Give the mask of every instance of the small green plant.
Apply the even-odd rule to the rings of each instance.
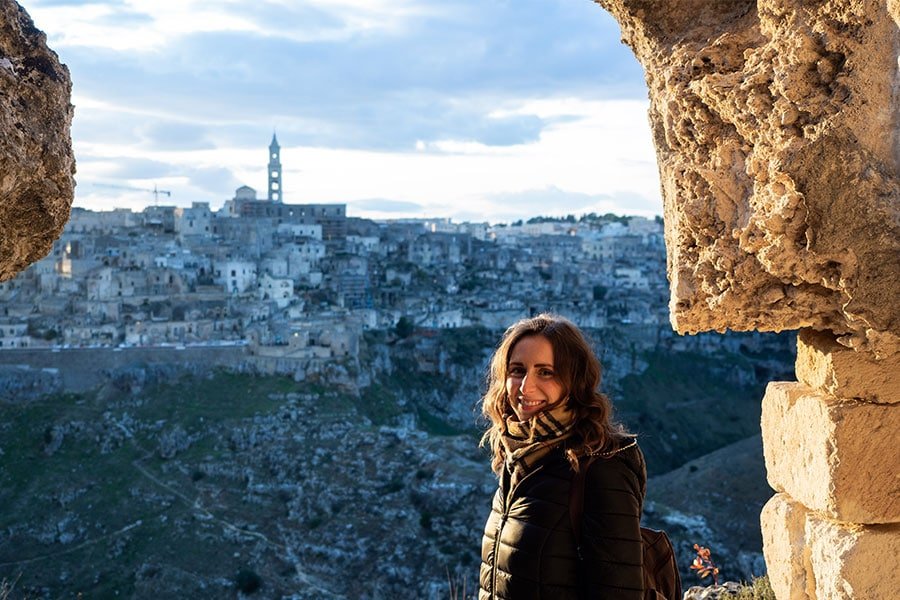
[[[694,543],[694,548],[697,554],[690,567],[691,570],[697,571],[698,576],[703,580],[708,576],[712,575],[714,585],[718,585],[718,579],[719,569],[712,560],[710,549]]]

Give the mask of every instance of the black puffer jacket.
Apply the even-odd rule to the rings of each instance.
[[[509,490],[509,476],[504,471],[483,535],[479,600],[562,600],[573,599],[638,600],[643,599],[642,546],[639,523],[646,485],[646,468],[641,450],[635,445],[604,459],[594,460],[586,474],[582,538],[583,561],[578,560],[569,514],[569,496],[573,472],[562,448],[555,449],[539,461],[514,489]]]

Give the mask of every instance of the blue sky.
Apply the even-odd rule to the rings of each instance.
[[[100,210],[117,206],[138,209],[154,200],[151,194],[120,187],[171,189],[171,204],[207,201],[216,209],[244,183],[264,194],[268,144],[275,129],[282,147],[285,202],[347,202],[349,214],[374,218],[444,216],[458,220],[505,221],[541,214],[604,212],[650,215],[661,213],[657,170],[646,117],[647,101],[643,75],[612,18],[589,0],[110,0],[100,1],[20,0],[72,73],[75,114],[73,136],[78,164],[76,205]]]

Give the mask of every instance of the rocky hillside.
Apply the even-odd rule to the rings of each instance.
[[[328,598],[443,597],[447,574],[469,573],[478,558],[479,527],[493,483],[473,437],[432,435],[415,427],[376,426],[354,398],[336,392],[299,386],[288,380],[219,373],[207,379],[157,385],[136,396],[108,388],[86,396],[60,395],[24,405],[3,405],[0,483],[0,577],[19,578],[18,588],[34,597],[57,597],[72,591],[92,596],[221,598],[239,585],[258,589],[266,597]]]
[[[85,394],[55,394],[38,399],[4,397],[0,405],[0,581],[18,579],[15,592],[34,598],[54,598],[82,593],[86,596],[222,598],[240,590],[269,598],[448,598],[449,580],[472,587],[476,581],[481,531],[495,484],[485,455],[477,446],[476,401],[483,382],[483,361],[491,350],[477,331],[463,336],[458,331],[424,344],[421,338],[369,340],[361,365],[337,365],[333,372],[305,382],[217,371],[204,374],[137,366],[114,374],[104,386]],[[628,426],[641,433],[652,471],[660,472],[756,431],[761,384],[756,371],[768,378],[772,366],[735,346],[685,351],[635,351],[612,360],[613,340],[631,347],[627,339],[606,335],[607,383]],[[744,546],[725,543],[735,535],[748,540],[747,553],[759,550],[747,532],[756,527],[756,516],[743,508],[747,493],[740,480],[753,471],[723,458],[708,472],[702,460],[651,482],[647,517],[672,531],[680,547],[696,542],[714,546],[728,566],[739,563]],[[718,488],[706,491],[680,472],[717,483]]]
[[[696,554],[692,546],[696,543],[711,549],[713,559],[721,569],[720,580],[745,581],[765,573],[765,564],[761,553],[762,541],[759,522],[760,509],[774,493],[767,484],[762,449],[761,437],[757,434],[694,460],[668,473],[649,479],[644,521],[648,526],[667,530],[675,545],[685,586],[700,584],[700,580],[688,567]]]

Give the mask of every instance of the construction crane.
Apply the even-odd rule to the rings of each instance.
[[[158,189],[154,183],[154,189],[141,188],[112,184],[94,183],[94,187],[101,187],[125,190],[132,191],[145,192],[154,194],[154,205],[158,205],[158,199],[160,194],[163,194],[170,198],[172,194],[172,191]]]

